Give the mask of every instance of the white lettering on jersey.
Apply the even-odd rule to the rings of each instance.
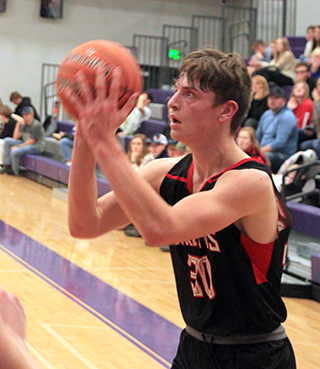
[[[211,234],[213,235],[209,235],[202,238],[207,249],[213,252],[220,252],[220,247],[218,242],[216,238],[215,239],[215,234]],[[190,240],[181,242],[182,247],[183,246],[187,246],[196,247],[202,248],[201,239],[194,239]]]

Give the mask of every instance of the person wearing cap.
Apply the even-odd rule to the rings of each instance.
[[[164,135],[160,133],[152,136],[151,141],[149,148],[151,153],[153,154],[154,158],[161,158],[166,157],[168,156],[167,151],[166,149],[168,144],[168,140],[165,135]]]
[[[27,154],[39,155],[43,152],[45,145],[45,132],[41,123],[34,118],[34,109],[30,106],[28,106],[23,109],[22,113],[23,121],[18,121],[15,128],[12,138],[8,137],[4,139],[4,159],[5,167],[2,172],[12,175],[18,175],[20,171],[20,159]]]
[[[22,114],[24,108],[29,106],[33,108],[34,112],[34,116],[36,120],[41,121],[40,117],[36,109],[32,103],[30,97],[23,97],[19,92],[15,91],[11,93],[10,98],[10,100],[14,105],[15,103],[16,107],[14,111],[14,114],[16,114],[20,116],[22,116],[23,112]]]
[[[269,109],[261,116],[257,130],[257,138],[260,143],[261,150],[267,157],[270,160],[272,172],[276,174],[282,163],[297,151],[298,139],[298,135],[297,120],[294,114],[286,105],[286,98],[285,91],[280,87],[274,84],[270,89],[270,94],[268,98],[268,105]]]
[[[176,157],[176,145],[178,142],[178,141],[171,138],[170,139],[169,137],[168,142],[166,149],[167,151],[168,157]]]

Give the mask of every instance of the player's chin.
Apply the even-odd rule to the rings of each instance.
[[[171,133],[175,132],[179,133],[177,132],[181,131],[181,123],[173,122],[171,121],[170,123]]]

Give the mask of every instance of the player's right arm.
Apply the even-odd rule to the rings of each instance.
[[[119,204],[113,190],[99,198],[95,173],[95,160],[90,150],[85,141],[81,136],[80,130],[77,130],[72,160],[72,164],[70,174],[68,194],[68,222],[71,235],[78,238],[94,238],[132,222],[126,215]],[[158,192],[163,178],[168,171],[177,161],[177,159],[159,159],[148,164],[140,173],[148,183]],[[130,177],[127,181],[130,182]]]

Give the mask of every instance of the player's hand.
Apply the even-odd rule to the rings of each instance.
[[[76,136],[80,136],[84,138],[92,150],[96,149],[99,143],[103,141],[107,141],[110,137],[114,137],[117,130],[127,117],[136,104],[139,93],[135,93],[130,97],[125,105],[120,110],[118,104],[118,99],[120,92],[120,85],[121,73],[120,68],[116,68],[112,71],[110,84],[108,89],[105,79],[105,72],[102,67],[97,67],[94,92],[90,87],[85,75],[81,70],[77,74],[77,81],[79,88],[79,93],[78,97],[69,87],[65,89],[66,96],[72,103],[78,113],[78,117]]]
[[[0,337],[7,334],[16,338],[24,341],[26,337],[26,316],[22,305],[19,300],[16,296],[5,291],[0,288]]]

